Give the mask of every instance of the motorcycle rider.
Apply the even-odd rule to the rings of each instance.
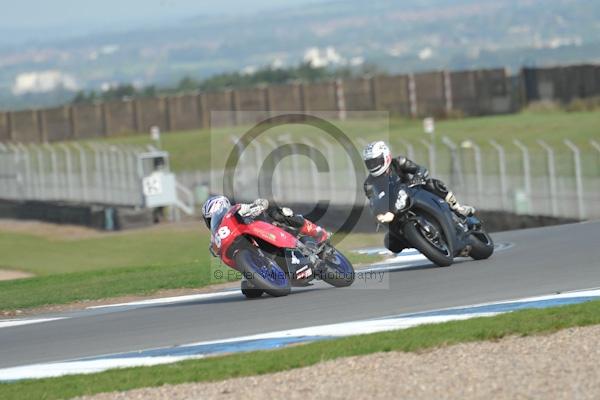
[[[369,175],[364,183],[364,192],[369,199],[372,195],[372,186],[371,182],[376,178],[384,174],[394,174],[398,176],[403,183],[422,182],[426,190],[438,196],[446,201],[454,212],[465,217],[471,216],[476,212],[473,207],[459,204],[455,196],[441,180],[429,178],[429,173],[427,169],[403,156],[392,158],[390,149],[384,141],[375,141],[367,145],[363,151],[363,159],[366,166],[369,171]],[[394,236],[391,239],[388,231],[385,237],[385,245],[390,250],[397,253],[408,246],[402,239]]]
[[[290,208],[286,207],[269,206],[269,200],[259,198],[251,203],[239,203],[240,207],[237,212],[240,217],[252,220],[262,218],[269,222],[275,221],[294,233],[315,238],[317,242],[321,242],[329,238],[328,232],[324,229],[305,218],[301,215],[294,213]],[[202,208],[203,218],[208,228],[211,229],[211,220],[213,216],[224,208],[228,209],[232,207],[230,200],[226,197],[221,195],[216,195],[207,199]]]

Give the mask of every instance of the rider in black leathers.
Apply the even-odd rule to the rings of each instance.
[[[396,174],[403,182],[407,183],[421,181],[425,189],[445,200],[456,213],[465,217],[473,215],[475,211],[473,207],[459,204],[455,196],[441,180],[429,178],[428,170],[403,156],[392,158],[389,147],[382,141],[369,143],[363,151],[363,159],[367,168],[369,171],[369,175],[364,183],[364,190],[367,197],[369,198],[373,195],[372,180],[384,174]],[[399,253],[405,248],[410,247],[408,243],[402,238],[392,235],[388,232],[385,237],[384,243],[389,250],[395,253]]]

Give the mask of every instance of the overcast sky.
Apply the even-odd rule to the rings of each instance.
[[[306,3],[327,0],[0,0],[0,27],[13,29],[24,28],[46,29],[64,26],[65,28],[90,26],[95,28],[105,23],[114,24],[140,24],[145,21],[154,22],[167,22],[191,16],[211,14],[237,14],[276,8],[301,5]]]

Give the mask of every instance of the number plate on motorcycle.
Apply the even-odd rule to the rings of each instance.
[[[286,260],[290,274],[294,279],[303,279],[312,276],[312,270],[310,261],[308,257],[304,256],[301,252],[293,250],[286,250]]]

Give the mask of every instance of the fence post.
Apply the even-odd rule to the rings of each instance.
[[[88,200],[88,191],[87,168],[87,160],[84,148],[78,143],[74,141],[74,145],[77,149],[79,153],[80,175],[81,191],[81,195],[84,202]]]
[[[460,160],[460,156],[458,152],[458,146],[450,139],[446,136],[442,136],[442,143],[444,144],[449,148],[451,156],[451,185],[456,186],[463,186],[464,182],[464,177],[463,179],[461,164]]]
[[[406,148],[407,152],[406,153],[406,157],[409,159],[414,161],[414,147],[411,142],[407,141],[401,140],[402,145]]]
[[[591,138],[590,143],[592,146],[593,147],[599,152],[600,152],[600,144],[596,141],[593,139],[592,140]]]
[[[507,190],[506,164],[504,148],[495,141],[492,138],[489,142],[491,146],[495,148],[498,153],[499,161],[500,180],[501,192],[501,205],[504,210],[508,209],[507,208],[506,194]]]
[[[546,151],[547,155],[547,164],[550,182],[550,189],[552,209],[552,213],[554,216],[558,215],[557,188],[556,178],[555,163],[554,152],[552,148],[542,140],[538,140],[539,145]]]
[[[63,150],[65,154],[66,168],[66,174],[67,198],[70,200],[74,200],[73,198],[72,171],[72,162],[71,153],[69,147],[63,143],[59,145]]]
[[[37,174],[38,174],[39,192],[39,198],[43,200],[47,200],[47,194],[45,182],[45,175],[44,160],[43,151],[40,146],[36,145],[32,145],[36,147],[35,148],[37,157],[37,165],[38,169]]]
[[[448,70],[444,70],[443,73],[444,93],[445,103],[445,107],[446,115],[448,116],[452,113],[453,107],[453,99],[452,88],[451,75]]]
[[[4,179],[3,175],[6,170],[5,164],[7,164],[5,160],[4,159],[4,155],[6,151],[6,146],[2,143],[0,141],[0,188],[2,188],[2,193],[7,193],[8,191],[8,181]]]
[[[478,144],[470,139],[462,142],[460,146],[464,149],[473,149],[474,154],[475,168],[476,177],[477,193],[477,199],[480,206],[483,204],[483,176],[482,169],[481,150]]]
[[[21,151],[23,155],[25,166],[26,193],[26,197],[30,199],[33,197],[33,183],[31,177],[31,159],[29,149],[20,142],[17,145]]]
[[[525,189],[527,195],[528,201],[528,209],[530,208],[532,192],[531,183],[531,175],[530,160],[528,148],[524,145],[518,139],[514,139],[513,142],[515,146],[519,148],[522,154],[523,166],[523,174]]]
[[[338,114],[338,119],[345,122],[347,115],[345,97],[344,84],[342,79],[337,79],[335,82],[335,93],[336,103]]]
[[[410,111],[411,117],[416,118],[418,114],[417,94],[416,83],[415,79],[414,74],[408,74],[408,91],[409,97]]]
[[[101,162],[101,158],[100,151],[95,144],[91,144],[93,155],[94,153],[94,168],[95,180],[94,189],[95,187],[93,199],[97,202],[102,202],[104,199],[104,192],[105,188],[104,183]],[[140,170],[141,172],[141,165]]]
[[[104,152],[105,156],[105,163],[106,167],[109,172],[109,177],[110,189],[109,193],[110,195],[109,199],[113,205],[119,202],[118,189],[119,175],[117,164],[118,160],[117,159],[116,146],[111,145],[110,147],[106,148]]]
[[[281,160],[279,157],[279,152],[277,152],[278,146],[276,142],[271,138],[268,137],[264,140],[271,146],[273,154],[278,158],[273,158],[273,180],[276,176],[276,190],[272,190],[272,186],[271,188],[273,197],[276,198],[275,191],[282,195],[280,196],[276,196],[284,200],[284,194],[287,195],[287,190],[285,191],[282,190],[282,176],[284,171],[280,169],[280,173],[276,173],[277,166]],[[266,159],[261,157],[260,163],[265,163]],[[259,181],[259,189],[263,183]],[[257,148],[260,147],[257,142]],[[260,169],[256,171],[260,173]],[[261,153],[262,156],[262,150]]]
[[[12,172],[13,173],[8,175],[14,177],[12,182],[14,182],[12,186],[11,192],[13,192],[13,198],[18,200],[19,196],[19,183],[20,179],[19,168],[19,162],[21,157],[19,153],[19,150],[14,144],[10,143],[8,145],[8,151],[12,156],[12,163],[9,159],[9,165]]]
[[[60,195],[59,184],[58,169],[58,165],[56,153],[55,149],[47,143],[42,144],[47,148],[50,154],[52,174],[54,187],[52,191],[55,200],[59,199]]]
[[[313,142],[305,138],[302,139],[302,143],[309,147],[310,151],[310,159],[312,162],[310,167],[311,171],[311,177],[313,188],[312,192],[313,196],[313,200],[315,204],[320,200],[318,189],[319,191],[318,179],[317,174],[318,176],[318,168],[316,164],[315,158],[315,148]]]
[[[336,187],[335,182],[335,176],[334,172],[335,168],[334,153],[333,149],[330,143],[320,137],[321,142],[327,150],[327,159],[330,167],[329,170],[329,188],[330,196],[318,196],[321,198],[329,198],[332,203],[333,201],[333,197],[336,192],[334,189]]]
[[[573,153],[575,171],[576,187],[578,202],[578,211],[580,220],[584,220],[586,215],[584,205],[583,180],[582,175],[581,162],[580,151],[578,147],[568,139],[564,139],[565,145],[570,148]]]
[[[124,204],[127,202],[127,177],[126,158],[125,160],[126,155],[124,150],[120,148],[116,148],[116,152],[118,163],[120,173],[119,174],[120,181],[121,187],[119,191],[120,199],[121,203]]]
[[[301,178],[299,165],[298,162],[297,143],[294,143],[292,139],[289,144],[290,148],[291,146],[292,154],[290,154],[292,166],[292,175],[294,178],[294,192],[295,196],[294,201],[296,202],[300,202],[302,197],[302,191],[300,182],[302,182]]]
[[[429,142],[423,139],[420,139],[421,143],[426,147],[428,152],[429,166],[429,170],[431,171],[431,175],[435,177],[436,175],[437,177],[436,168],[436,160],[434,143],[433,142]]]

